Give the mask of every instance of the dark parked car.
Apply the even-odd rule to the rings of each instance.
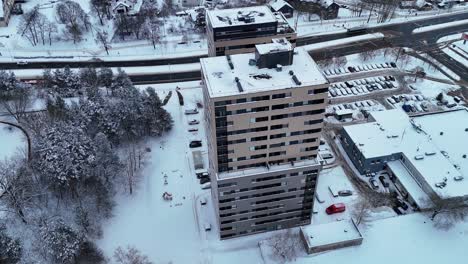
[[[386,181],[384,176],[380,176],[379,179],[384,187],[387,188],[389,187],[389,183]]]
[[[342,191],[338,191],[338,195],[341,196],[350,196],[352,195],[352,191],[350,190],[340,190]]]
[[[202,142],[200,141],[191,141],[189,145],[190,148],[195,148],[200,147],[202,146]]]
[[[406,202],[400,199],[398,199],[396,205],[397,203],[397,207],[398,206],[405,210],[408,210],[409,207]]]
[[[200,173],[196,173],[196,175],[198,179],[205,178],[209,178],[209,176],[208,172],[198,172]]]
[[[200,180],[200,184],[204,184],[208,182],[210,182],[210,178],[209,177],[207,178],[201,178]]]

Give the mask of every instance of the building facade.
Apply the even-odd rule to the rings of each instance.
[[[255,52],[255,45],[260,44],[270,43],[273,38],[285,38],[295,46],[296,36],[297,36],[295,31],[281,12],[273,12],[266,6],[255,6],[242,8],[207,11],[206,20],[206,28],[208,40],[209,57]]]
[[[209,161],[209,169],[212,185],[212,195],[217,212],[221,239],[297,226],[310,223],[316,182],[321,165],[317,158],[324,113],[327,102],[328,81],[323,77],[315,63],[304,49],[295,49],[284,38],[270,44],[258,45],[255,54],[245,54],[201,59],[204,98],[207,109],[205,118],[207,126]]]

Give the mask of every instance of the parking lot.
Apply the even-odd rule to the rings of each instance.
[[[323,71],[324,75],[328,77],[328,76],[341,75],[345,74],[363,72],[387,69],[397,68],[397,65],[393,62],[386,62],[384,63],[376,63],[360,65],[354,66],[340,67],[329,69]]]
[[[390,76],[379,76],[341,82],[331,84],[329,90],[329,97],[332,98],[340,97],[353,96],[363,95],[384,90],[397,89],[398,87],[395,77],[388,75]]]

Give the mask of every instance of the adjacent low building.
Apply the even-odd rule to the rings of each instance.
[[[337,221],[325,224],[311,225],[300,228],[300,237],[304,244],[308,254],[313,254],[329,250],[332,250],[362,244],[363,237],[358,227],[352,219],[347,220]]]
[[[329,83],[308,53],[302,48],[295,48],[283,38],[275,40],[270,44],[257,45],[255,53],[223,56],[201,59],[202,77],[208,142],[209,170],[212,186],[212,195],[218,218],[221,239],[310,224],[317,178],[322,165],[317,157],[325,110]]]
[[[280,12],[287,18],[289,18],[293,17],[294,13],[294,8],[287,2],[283,0],[273,0],[267,4],[269,5],[269,6],[273,12]]]
[[[468,110],[464,109],[409,117],[401,110],[396,109],[384,111],[371,112],[369,117],[373,122],[362,124],[346,126],[341,131],[342,145],[353,163],[360,173],[364,174],[389,169],[398,185],[405,189],[419,207],[431,207],[426,202],[427,197],[445,199],[468,199]],[[419,192],[419,187],[423,192]]]
[[[260,44],[270,43],[273,38],[286,38],[294,47],[297,34],[281,12],[272,12],[268,6],[255,6],[251,7],[217,10],[208,10],[206,16],[206,28],[208,40],[208,49],[210,57],[255,52],[255,45]]]

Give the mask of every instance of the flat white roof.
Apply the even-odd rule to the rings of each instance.
[[[203,58],[200,61],[205,82],[211,98],[267,91],[309,86],[314,86],[327,84],[328,82],[315,62],[305,50],[301,48],[296,48],[294,52],[293,61],[293,65],[286,65],[282,67],[282,71],[279,72],[275,69],[259,68],[255,65],[249,65],[249,61],[255,59],[254,53],[246,54],[231,55],[231,59],[234,69],[231,70],[226,56]],[[288,71],[293,71],[301,83],[300,85],[296,85]],[[244,92],[239,92],[235,78],[237,77],[242,87]]]
[[[270,2],[269,1],[269,5],[273,10],[278,11],[284,6],[288,6],[292,8],[292,6],[290,4],[283,0],[274,0]]]
[[[391,161],[387,163],[388,166],[395,175],[406,190],[413,199],[420,209],[425,209],[432,208],[433,205],[429,197],[422,189],[422,188],[413,176],[409,172],[402,162],[399,160]]]
[[[254,7],[234,8],[230,9],[214,10],[207,10],[207,16],[209,19],[213,28],[232,26],[244,25],[249,24],[258,24],[265,23],[276,22],[277,20],[275,16],[270,9],[266,6],[252,6]],[[251,23],[247,23],[238,19],[243,16],[249,16],[255,18]]]
[[[343,127],[365,158],[376,158],[397,153],[402,153],[420,173],[435,192],[442,198],[448,198],[468,195],[468,158],[463,158],[463,155],[468,155],[468,109],[418,116],[410,118],[400,109],[380,111],[370,113],[376,122]],[[434,184],[443,182],[446,177],[447,185],[443,188],[437,188]],[[453,181],[456,176],[462,176],[466,179],[460,181]]]
[[[309,225],[301,227],[301,231],[306,239],[307,239],[307,243],[310,248],[321,246],[329,245],[337,243],[356,240],[362,238],[361,233],[351,219],[347,219],[349,220],[335,221],[330,223],[315,225]]]
[[[293,48],[290,42],[285,38],[279,38],[275,39],[272,39],[272,43],[269,43],[260,45],[256,45],[256,48],[260,55],[261,54],[267,54],[271,52],[282,51],[291,51]]]

